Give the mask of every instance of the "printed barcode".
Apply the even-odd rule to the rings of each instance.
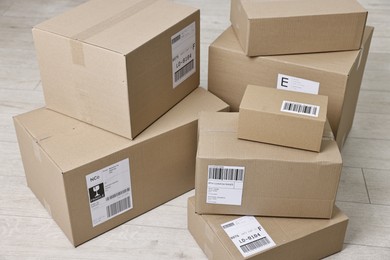
[[[240,247],[244,253],[247,253],[254,250],[266,245],[270,244],[271,243],[267,237],[264,237],[259,239],[244,245],[241,245]]]
[[[181,36],[180,34],[176,36],[176,37],[171,40],[172,41],[171,44],[173,45],[175,43],[180,40]]]
[[[131,207],[131,202],[130,197],[127,197],[123,199],[106,207],[107,217],[109,218]]]
[[[194,60],[192,60],[189,62],[183,67],[179,70],[175,72],[174,76],[175,80],[175,82],[179,81],[179,80],[194,68]]]
[[[208,179],[224,180],[228,180],[243,181],[244,169],[244,167],[234,167],[214,166],[209,166],[208,171]]]
[[[301,114],[318,117],[318,115],[320,107],[315,105],[306,104],[293,102],[289,101],[283,101],[281,111],[299,114]]]
[[[108,201],[118,196],[130,191],[130,188],[129,187],[125,189],[110,196],[106,198],[106,201]]]
[[[230,222],[232,223],[229,223],[225,225],[222,226],[223,230],[224,229],[231,227],[235,225],[234,222]]]

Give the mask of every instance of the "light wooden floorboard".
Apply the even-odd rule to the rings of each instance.
[[[172,259],[207,259],[187,230],[186,205],[188,197],[195,195],[192,191],[169,202],[94,239],[76,248],[71,245],[65,236],[27,186],[12,122],[12,116],[43,106],[44,102],[38,67],[31,32],[32,26],[83,2],[85,0],[58,0],[54,1],[38,0],[0,0],[0,182],[2,186],[0,194],[0,259]],[[343,251],[328,259],[390,259],[390,69],[390,2],[386,0],[359,0],[369,11],[368,24],[376,27],[363,81],[354,124],[342,154],[344,165],[337,198],[337,205],[350,217],[350,221]],[[229,24],[230,0],[175,0],[175,2],[188,4],[201,9],[201,85],[207,88],[208,46]]]

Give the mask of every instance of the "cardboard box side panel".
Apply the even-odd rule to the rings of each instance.
[[[359,49],[365,25],[366,13],[351,13],[349,14],[335,14],[312,16],[306,16],[260,19],[250,19],[251,26],[249,46],[249,56],[265,55],[290,54],[336,51]]]
[[[65,175],[67,187],[66,192],[70,207],[72,227],[75,233],[75,244],[78,245],[129,220],[154,208],[194,188],[194,176],[196,149],[196,139],[197,123],[195,121],[128,148],[127,148],[88,164],[73,171]],[[133,201],[133,208],[130,210],[94,227],[92,225],[86,180],[85,176],[93,172],[125,159],[129,157],[131,186]]]
[[[181,100],[199,86],[200,80],[200,14],[197,10],[196,12],[161,34],[126,56],[127,70],[127,74],[129,85],[128,99],[130,100],[131,122],[133,137],[137,135]],[[174,88],[172,74],[172,56],[171,37],[194,21],[196,26],[196,44],[195,73]]]
[[[27,129],[24,128],[23,121],[18,117],[14,117],[14,123],[16,132],[23,164],[28,186],[55,221],[63,231],[70,241],[74,243],[72,233],[68,208],[68,204],[66,200],[63,176],[61,171],[42,149],[37,141],[32,138]]]
[[[119,134],[130,138],[129,108],[128,99],[123,97],[128,97],[127,83],[125,67],[125,60],[122,55],[94,46],[79,42],[37,29],[33,29],[33,34],[41,75],[44,94],[47,107],[56,111]]]
[[[245,53],[247,53],[248,49],[249,39],[248,35],[250,28],[250,24],[246,13],[244,9],[240,0],[232,0],[231,3],[231,7],[230,20],[236,36],[241,45],[241,46]]]
[[[229,259],[234,259],[228,252],[225,247],[221,242],[215,235],[213,230],[202,216],[195,213],[194,197],[188,199],[187,213],[188,221],[188,229],[196,241],[199,246],[210,260]]]
[[[374,29],[373,27],[366,27],[366,30],[370,33],[367,35],[367,39],[364,39],[364,44],[361,51],[361,57],[356,60],[354,65],[351,69],[349,77],[347,84],[347,89],[345,95],[346,97],[344,103],[343,110],[344,112],[341,116],[339,128],[337,133],[336,140],[341,151],[349,132],[352,127],[361,85],[367,59],[370,47],[372,37]]]

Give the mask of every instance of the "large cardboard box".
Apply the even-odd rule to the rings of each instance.
[[[351,128],[355,112],[359,92],[374,27],[366,27],[361,50],[355,51],[294,55],[259,57],[251,58],[246,56],[234,34],[233,29],[229,28],[212,43],[209,49],[208,89],[230,105],[232,111],[237,111],[245,90],[248,84],[274,88],[284,89],[328,96],[328,118],[338,144],[341,149],[345,139]]]
[[[337,51],[348,50],[355,50],[360,48],[362,38],[367,17],[367,11],[355,0],[293,0],[288,1],[276,0],[277,1],[231,0],[231,14],[230,18],[232,25],[244,51],[248,56],[271,55]]]
[[[119,136],[74,119],[44,108],[20,115],[14,118],[17,135],[28,185],[72,243],[76,246],[141,214],[185,192],[194,188],[194,177],[197,140],[197,121],[199,110],[212,111],[226,110],[228,105],[204,89],[198,88],[148,128],[133,141]]]
[[[333,139],[329,124],[325,129],[320,153],[238,139],[237,135],[238,121],[238,113],[222,113],[202,112],[199,117],[198,130],[198,146],[196,162],[196,179],[195,183],[196,201],[196,212],[200,214],[223,214],[319,218],[331,218],[342,168],[342,159],[336,143]]]
[[[261,142],[314,151],[319,152],[320,150],[326,120],[328,96],[309,94],[282,90],[251,85],[248,85],[241,103],[239,111],[238,138]]]
[[[119,0],[115,1],[95,0],[86,3],[70,11],[42,23],[33,28],[33,36],[39,63],[44,94],[47,107],[125,137],[132,139],[181,100],[199,85],[199,47],[200,41],[199,10],[164,0],[149,1],[135,0]]]
[[[336,207],[334,208],[332,218],[328,220],[320,219],[299,219],[289,218],[253,217],[242,217],[223,215],[199,215],[195,213],[195,206],[194,197],[188,199],[188,228],[198,244],[210,260],[227,259],[276,260],[287,259],[293,260],[314,259],[321,259],[342,250],[343,244],[348,223],[348,217]]]

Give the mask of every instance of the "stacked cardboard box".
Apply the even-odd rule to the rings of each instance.
[[[14,121],[28,185],[69,239],[73,245],[77,246],[165,202],[194,188],[195,163],[197,142],[197,119],[200,111],[228,111],[228,105],[214,95],[199,87],[199,23],[199,10],[167,1],[118,0],[114,3],[104,0],[94,0],[86,3],[64,14],[37,25],[33,30],[33,34],[39,62],[46,107],[16,116]]]
[[[201,112],[198,126],[198,145],[196,165],[195,197],[188,200],[188,228],[209,259],[320,259],[341,250],[349,218],[334,205],[342,167],[341,149],[352,124],[362,77],[372,34],[374,29],[365,25],[367,13],[355,0],[327,1],[308,0],[274,1],[231,0],[231,25],[209,48],[209,90],[231,105],[232,110],[240,113],[225,113]]]

